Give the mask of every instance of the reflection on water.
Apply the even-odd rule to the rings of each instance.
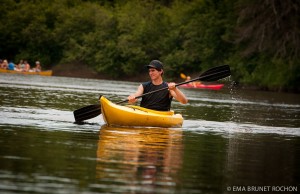
[[[150,128],[119,128],[103,126],[100,131],[97,153],[97,162],[96,173],[97,183],[93,186],[97,188],[110,186],[111,190],[108,192],[120,192],[120,188],[125,193],[134,193],[135,190],[143,190],[150,193],[154,191],[158,193],[163,193],[167,191],[175,190],[175,186],[178,186],[178,173],[182,165],[182,153],[183,149],[182,140],[182,133],[181,129]]]

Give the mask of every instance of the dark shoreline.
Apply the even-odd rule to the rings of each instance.
[[[53,71],[53,76],[73,77],[78,78],[102,79],[107,80],[127,81],[132,82],[143,82],[148,81],[148,76],[147,72],[141,74],[137,76],[126,77],[114,78],[112,76],[106,75],[102,73],[98,73],[93,70],[86,65],[82,64],[67,64],[63,65],[56,66],[52,69]],[[284,89],[283,89],[279,91],[261,87],[257,86],[251,86],[243,85],[236,83],[231,82],[231,86],[232,85],[238,89],[246,90],[261,91],[271,92],[288,93],[300,94],[300,91],[291,91]],[[183,80],[179,77],[178,79],[171,80],[177,83],[185,81]],[[192,74],[191,77],[196,77],[199,75],[195,74]]]

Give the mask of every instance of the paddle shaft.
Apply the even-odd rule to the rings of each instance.
[[[214,74],[216,75],[221,73],[219,72],[215,72],[217,73],[201,76],[200,76],[196,78],[183,82],[176,84],[175,87],[186,84],[192,82],[202,79],[206,79],[205,78],[213,76]],[[162,91],[168,89],[168,87],[165,87],[163,88],[149,92],[135,97],[135,99],[137,99],[147,95]],[[115,104],[119,104],[124,103],[128,101],[128,99],[122,101],[120,101]]]

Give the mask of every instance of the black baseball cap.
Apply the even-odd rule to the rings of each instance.
[[[154,68],[160,71],[161,70],[163,69],[163,63],[158,60],[153,60],[148,64],[150,65],[147,65],[148,70],[150,68]]]

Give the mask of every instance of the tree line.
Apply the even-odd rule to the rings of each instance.
[[[107,74],[114,78],[133,76],[140,74],[144,69],[144,65],[148,64],[152,59],[158,59],[164,62],[168,77],[179,77],[180,73],[189,74],[193,72],[200,72],[214,66],[225,64],[229,64],[232,70],[232,79],[241,84],[267,89],[281,91],[300,91],[299,37],[299,17],[300,1],[290,0],[245,0],[152,0],[52,0],[2,0],[1,6],[0,29],[0,58],[17,61],[24,59],[31,61],[40,60],[42,64],[47,64],[46,68],[50,68],[54,65],[62,65],[67,63],[86,64],[98,72]]]

